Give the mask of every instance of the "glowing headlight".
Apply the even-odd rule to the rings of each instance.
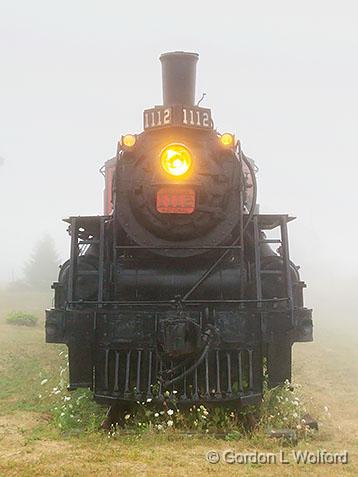
[[[171,144],[166,147],[162,150],[160,157],[162,166],[165,171],[171,175],[176,176],[181,176],[185,174],[190,168],[192,163],[192,157],[190,152],[184,145],[178,144]]]

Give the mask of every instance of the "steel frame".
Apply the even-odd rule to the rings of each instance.
[[[248,304],[256,304],[258,311],[263,311],[265,305],[270,305],[282,302],[287,302],[291,318],[293,321],[293,293],[290,269],[290,264],[287,227],[287,223],[293,219],[286,215],[254,215],[252,221],[255,257],[255,279],[256,299],[243,299],[243,288],[241,286],[240,299],[204,300],[189,300],[190,296],[206,279],[219,264],[231,249],[239,254],[240,263],[244,262],[244,231],[243,220],[241,220],[239,236],[231,245],[210,246],[206,245],[198,246],[167,247],[132,245],[118,245],[114,243],[114,261],[118,250],[138,251],[159,249],[164,250],[223,250],[223,254],[210,266],[202,276],[179,301],[185,305],[220,304],[237,304],[241,306]],[[71,217],[65,221],[70,222],[71,245],[69,276],[69,283],[67,297],[67,308],[71,310],[72,306],[85,305],[93,308],[113,305],[120,306],[157,306],[174,305],[178,304],[178,298],[163,300],[140,301],[126,300],[104,300],[104,290],[103,290],[105,270],[105,223],[113,221],[111,216],[97,216],[95,217]],[[284,267],[285,298],[262,298],[262,274],[273,272],[269,270],[261,270],[261,257],[260,248],[261,244],[269,244],[271,243],[280,244],[282,248],[282,256]],[[76,285],[79,274],[78,267],[78,259],[82,245],[98,244],[99,248],[98,263],[98,292],[97,301],[76,300]],[[280,233],[280,239],[260,239],[262,230],[270,230],[279,227]],[[82,239],[86,231],[86,223],[90,224],[92,230],[97,231],[98,237]],[[240,271],[242,274],[243,266]]]

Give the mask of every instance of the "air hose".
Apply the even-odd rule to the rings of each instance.
[[[193,372],[197,368],[198,368],[205,358],[207,354],[213,339],[215,335],[214,328],[209,328],[204,333],[204,338],[207,342],[204,347],[199,357],[189,368],[184,371],[179,375],[167,381],[164,381],[164,386],[168,386],[177,382]],[[172,373],[177,367],[169,371]],[[180,367],[184,367],[183,363]]]

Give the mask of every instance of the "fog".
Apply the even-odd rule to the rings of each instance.
[[[233,131],[240,140],[245,153],[256,160],[258,167],[259,202],[262,212],[288,213],[298,217],[290,226],[291,258],[301,266],[303,279],[308,283],[307,302],[319,315],[353,317],[358,274],[358,256],[355,243],[358,227],[356,218],[358,73],[357,4],[352,1],[331,2],[322,0],[294,2],[280,1],[174,2],[64,1],[60,2],[3,0],[0,4],[0,281],[5,282],[21,277],[23,266],[36,242],[47,232],[53,236],[62,259],[68,257],[69,243],[62,218],[71,215],[101,214],[103,179],[97,170],[115,153],[117,140],[125,132],[141,132],[143,109],[161,103],[161,72],[158,58],[161,52],[176,50],[196,51],[201,55],[198,65],[197,98],[206,93],[202,106],[210,107],[218,131]]]

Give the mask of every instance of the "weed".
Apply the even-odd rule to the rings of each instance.
[[[266,389],[261,406],[258,408],[260,415],[260,425],[267,430],[278,429],[291,429],[295,430],[299,437],[304,438],[313,433],[312,430],[306,425],[305,418],[307,411],[304,401],[301,395],[301,387],[297,384],[293,385],[287,381],[283,385],[270,389]]]

